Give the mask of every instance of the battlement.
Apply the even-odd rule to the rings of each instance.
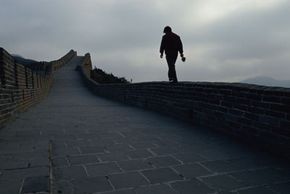
[[[203,126],[217,130],[235,137],[247,142],[261,145],[265,148],[273,151],[276,153],[289,156],[290,144],[290,89],[274,87],[266,87],[254,85],[235,83],[186,82],[181,82],[177,84],[171,84],[167,82],[153,82],[130,84],[98,84],[90,78],[90,72],[91,66],[89,53],[87,54],[83,65],[79,68],[85,83],[95,94],[128,104],[156,111],[161,112],[174,117],[191,122],[195,125]]]
[[[7,51],[0,47],[0,85],[1,83],[0,92],[0,127],[10,118],[16,113],[24,110],[36,103],[40,100],[45,96],[46,96],[51,86],[53,78],[53,72],[60,68],[75,56],[76,56],[76,52],[72,50],[64,56],[57,60],[50,62],[41,62],[29,65],[25,65],[17,63],[11,55]]]

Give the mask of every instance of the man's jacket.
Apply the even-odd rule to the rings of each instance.
[[[162,55],[165,50],[166,55],[175,54],[179,51],[181,55],[183,52],[183,47],[182,42],[179,36],[176,34],[172,32],[165,34],[162,38],[160,49],[160,52]]]

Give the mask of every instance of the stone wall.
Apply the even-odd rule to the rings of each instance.
[[[75,56],[77,56],[77,52],[73,50],[70,50],[67,54],[60,58],[61,59],[55,60],[50,62],[52,66],[52,69],[55,71],[62,67],[64,65]]]
[[[155,82],[128,84],[99,84],[90,79],[90,63],[86,62],[80,69],[80,71],[86,84],[95,94],[128,104],[160,112],[184,120],[191,122],[196,125],[214,129],[230,135],[255,145],[259,145],[278,154],[290,156],[290,89],[283,88],[267,87],[246,84],[232,83],[187,82],[181,82],[177,84],[172,84],[165,82]],[[86,61],[90,60],[89,55],[86,55]]]
[[[73,57],[76,55],[76,52],[72,50],[63,57],[58,60],[53,61],[48,63],[42,62],[27,66],[21,64],[17,64],[14,59],[7,51],[2,48],[0,48],[0,104],[0,127],[17,112],[22,111],[26,109],[40,100],[47,94],[51,86],[53,78],[53,71],[58,69],[66,63]]]

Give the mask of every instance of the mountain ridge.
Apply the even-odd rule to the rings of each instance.
[[[266,86],[277,87],[285,87],[290,88],[290,80],[278,80],[268,76],[258,76],[250,78],[240,81],[242,83],[253,84]]]

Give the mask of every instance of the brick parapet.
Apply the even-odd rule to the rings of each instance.
[[[98,84],[90,78],[87,67],[83,65],[79,69],[86,84],[95,94],[128,104],[160,112],[170,115],[177,118],[191,122],[195,125],[202,126],[220,131],[247,142],[258,144],[267,149],[279,154],[289,157],[290,143],[290,89],[286,88],[270,87],[237,83],[192,82],[182,82],[175,84],[171,84],[167,82],[153,82],[129,84]]]
[[[75,56],[76,56],[76,52],[72,50],[63,57],[57,60],[47,63],[42,62],[27,66],[20,64],[16,63],[14,59],[7,51],[0,47],[0,85],[1,83],[0,92],[0,127],[4,125],[15,113],[25,110],[34,104],[40,101],[43,97],[47,95],[52,84],[53,76],[53,70],[57,70],[65,64]]]
[[[60,68],[74,57],[77,56],[77,52],[73,50],[70,50],[66,55],[57,60],[53,61],[51,61],[52,69],[55,71],[59,69]]]

